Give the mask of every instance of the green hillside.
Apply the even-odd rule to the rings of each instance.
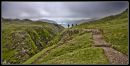
[[[61,39],[58,43],[51,46],[47,48],[42,50],[42,51],[35,55],[31,58],[22,64],[32,64],[30,63],[39,64],[99,64],[97,63],[101,64],[105,64],[109,62],[108,61],[104,54],[103,53],[103,49],[99,48],[95,48],[91,46],[92,44],[92,40],[91,36],[92,37],[90,33],[86,33],[83,31],[79,31],[75,29],[68,29],[64,30],[61,34],[60,33]]]
[[[110,64],[110,63],[104,52],[104,49],[100,47],[97,47],[93,46],[94,42],[93,35],[91,32],[83,30],[86,29],[98,29],[100,30],[104,40],[109,43],[112,47],[113,48],[124,54],[128,56],[128,10],[125,11],[117,15],[110,16],[97,20],[89,22],[86,22],[74,27],[64,29],[64,28],[56,24],[54,24],[42,22],[17,22],[9,23],[11,22],[2,22],[2,49],[3,55],[2,53],[3,63],[4,63],[6,59],[6,63],[9,62],[13,64],[17,64],[15,63],[22,64]],[[26,50],[26,52],[25,54],[21,51]],[[21,55],[24,54],[23,56]]]
[[[35,22],[27,20],[15,20],[5,19],[3,20],[2,21],[2,61],[5,65],[7,63],[10,64],[17,64],[22,63],[26,60],[33,56],[33,55],[37,53],[48,46],[46,45],[49,45],[49,42],[60,32],[64,29],[62,26],[56,24],[44,22]]]
[[[57,43],[53,43],[53,45],[49,47],[44,49],[40,52],[32,57],[28,60],[23,63],[24,64],[109,64],[109,62],[107,58],[104,53],[103,49],[99,47],[93,47],[92,45],[93,43],[91,33],[87,33],[82,31],[82,29],[99,29],[101,30],[103,34],[103,38],[112,45],[112,47],[123,53],[127,55],[128,53],[128,15],[127,10],[120,14],[113,16],[106,17],[98,20],[87,23],[84,23],[79,25],[65,30],[61,32],[59,36],[55,37],[56,39],[52,41],[55,42],[56,41]],[[60,39],[58,43],[58,39]]]
[[[123,53],[127,55],[128,55],[128,8],[127,10],[123,12],[120,14],[113,16],[105,17],[105,18],[94,21],[88,23],[84,23],[78,26],[74,27],[75,28],[93,28],[102,30],[103,32],[104,39],[108,42],[112,44],[113,48],[114,48]]]

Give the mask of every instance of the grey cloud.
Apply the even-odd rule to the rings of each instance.
[[[128,2],[118,2],[114,1],[116,2],[85,2],[87,3],[83,2],[79,2],[77,3],[75,2],[66,4],[67,7],[68,5],[68,9],[69,8],[75,12],[76,13],[78,13],[73,15],[73,16],[82,17],[92,17],[90,18],[98,16],[96,17],[99,17],[106,16],[107,14],[107,16],[115,13],[120,12],[125,9],[128,8]]]
[[[110,2],[2,2],[2,15],[3,17],[14,18],[19,18],[23,19],[24,18],[34,19],[38,18],[36,19],[43,18],[51,18],[55,17],[53,18],[59,17],[66,18],[70,17],[71,18],[77,17],[80,18],[84,17],[83,18],[87,17],[85,18],[98,18],[118,13],[127,8],[128,8],[128,2],[126,1],[112,1]]]

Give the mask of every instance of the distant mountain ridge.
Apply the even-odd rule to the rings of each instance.
[[[55,21],[47,19],[39,19],[38,21],[48,22],[49,23],[53,23],[57,24]]]

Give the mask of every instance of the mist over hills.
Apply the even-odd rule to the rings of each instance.
[[[39,19],[38,21],[48,22],[49,23],[53,23],[57,24],[58,23],[52,20],[44,19]]]
[[[5,18],[1,18],[1,20],[11,21],[9,22],[13,21],[17,21],[22,20],[20,21],[25,21],[38,22],[36,21],[45,22],[52,23],[61,25],[66,28],[67,28],[68,23],[69,24],[71,28],[72,23],[74,25],[78,24],[76,25],[81,24],[83,24],[81,23],[92,21],[97,19],[95,18],[89,18],[91,19],[85,18],[87,19],[83,18],[85,19],[81,18],[77,19],[78,18],[72,18],[74,19],[69,18],[65,19],[67,18],[60,18],[52,19],[54,18],[50,19],[52,18],[48,19],[50,18],[40,19],[35,20],[27,19],[13,19]]]
[[[67,28],[69,23],[70,27],[71,27],[72,23],[75,27],[76,23],[78,25],[82,23],[92,21],[97,19],[90,18],[92,19],[86,19],[88,18],[84,19],[79,19],[73,18],[75,19],[67,19],[55,20],[57,23],[58,24],[59,24],[66,28]]]

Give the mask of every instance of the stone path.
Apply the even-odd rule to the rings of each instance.
[[[92,29],[91,32],[92,32],[93,42],[94,42],[93,46],[98,47],[100,47],[104,49],[104,52],[108,59],[111,64],[128,64],[128,56],[127,56],[124,54],[112,48],[111,45],[104,40],[103,39],[101,31],[100,31],[97,29]]]

